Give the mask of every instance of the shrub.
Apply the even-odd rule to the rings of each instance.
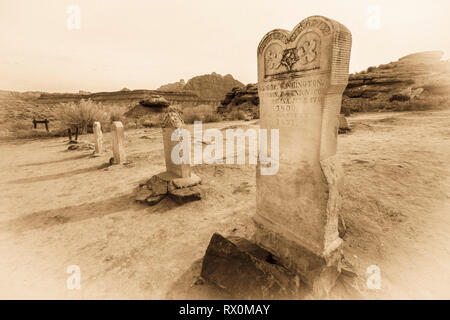
[[[79,103],[72,102],[60,104],[59,108],[57,109],[58,117],[61,121],[66,127],[78,127],[80,130],[80,134],[86,133],[88,132],[88,128],[92,128],[94,121],[99,121],[105,123],[111,119],[108,113],[105,109],[102,104],[96,103],[89,99],[87,100],[82,99]]]
[[[394,96],[393,94],[389,100],[390,102],[395,101],[408,101],[410,100],[410,96],[403,94],[394,94]]]
[[[229,113],[228,118],[230,120],[245,120],[247,117],[245,112],[241,110],[233,110],[233,111]]]
[[[193,107],[187,107],[182,110],[182,115],[183,121],[187,124],[195,123],[193,121],[201,121],[205,123],[208,122],[216,122],[221,120],[221,116],[217,112],[215,107],[210,105],[200,105]]]
[[[127,110],[128,109],[118,106],[114,105],[110,107],[108,111],[107,111],[109,115],[109,119],[111,123],[115,121],[120,121],[124,122],[125,121],[125,117],[124,114]]]

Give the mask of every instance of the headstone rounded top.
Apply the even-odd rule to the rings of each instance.
[[[119,127],[117,128],[123,127],[123,125],[121,121],[113,121],[113,127]]]
[[[170,103],[164,98],[158,95],[151,95],[151,96],[147,98],[140,101],[139,104],[140,104],[147,107],[154,107],[165,108],[169,107]]]
[[[283,29],[276,29],[269,32],[263,37],[258,47],[258,82],[265,81],[279,80],[288,78],[309,72],[331,72],[330,85],[346,85],[348,78],[348,66],[351,44],[352,40],[351,33],[345,26],[331,19],[321,16],[311,16],[301,21],[291,32]]]
[[[179,128],[183,126],[184,125],[184,121],[181,117],[180,112],[176,109],[172,107],[168,107],[164,113],[162,114],[161,121],[161,127],[164,128]]]

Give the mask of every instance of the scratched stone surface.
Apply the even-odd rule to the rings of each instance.
[[[279,171],[274,175],[261,175],[257,169],[257,209],[254,219],[256,226],[255,240],[258,244],[279,256],[285,266],[299,273],[304,281],[320,291],[327,291],[338,273],[338,264],[342,242],[338,234],[338,215],[340,207],[340,190],[342,176],[339,164],[335,157],[342,94],[348,81],[348,73],[351,45],[351,34],[345,26],[333,20],[319,16],[312,16],[299,23],[291,32],[278,29],[267,33],[260,42],[258,49],[258,87],[260,102],[260,128],[265,129],[279,129]],[[333,272],[327,265],[333,266]]]

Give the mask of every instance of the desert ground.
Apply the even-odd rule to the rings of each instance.
[[[253,229],[251,218],[255,210],[255,165],[197,165],[192,170],[203,179],[201,187],[204,193],[203,200],[180,205],[167,198],[153,207],[135,202],[135,194],[139,184],[165,169],[161,128],[127,129],[125,146],[130,164],[109,166],[109,159],[112,155],[110,134],[104,134],[105,152],[101,157],[91,157],[92,150],[68,150],[68,138],[5,141],[1,142],[0,227],[0,298],[79,299],[126,299],[205,298],[200,294],[190,293],[189,288],[203,285],[197,280],[202,257],[213,233],[251,237]],[[359,276],[357,280],[360,295],[352,297],[339,292],[333,298],[389,299],[450,298],[450,110],[429,112],[365,113],[350,116],[349,121],[352,131],[338,137],[338,151],[345,173],[342,214],[347,225],[344,250],[346,259]],[[67,290],[67,267],[71,265],[79,265],[81,272],[81,290]],[[367,269],[371,265],[379,265],[381,272],[381,290],[372,290],[366,287]],[[258,127],[258,120],[212,123],[204,126],[224,129],[231,127]],[[83,135],[80,139],[93,142],[93,135]]]

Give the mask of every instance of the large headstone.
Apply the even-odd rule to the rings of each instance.
[[[95,143],[94,155],[99,155],[103,150],[103,139],[102,135],[101,126],[100,122],[96,121],[95,123],[94,121],[93,127]]]
[[[112,137],[113,159],[113,163],[116,164],[120,164],[125,162],[126,160],[126,156],[124,148],[124,128],[122,122],[118,121],[114,121],[112,125]]]
[[[265,35],[258,47],[258,89],[260,101],[260,129],[279,129],[279,172],[274,175],[261,175],[257,169],[257,211],[254,219],[256,226],[255,240],[261,246],[272,252],[281,259],[282,264],[299,274],[304,282],[311,286],[316,293],[326,293],[331,287],[339,274],[339,263],[342,252],[342,241],[338,233],[338,217],[341,200],[339,191],[342,175],[339,163],[335,155],[342,94],[347,84],[351,44],[351,34],[345,26],[333,20],[319,16],[313,16],[304,20],[290,32],[277,29]]]

